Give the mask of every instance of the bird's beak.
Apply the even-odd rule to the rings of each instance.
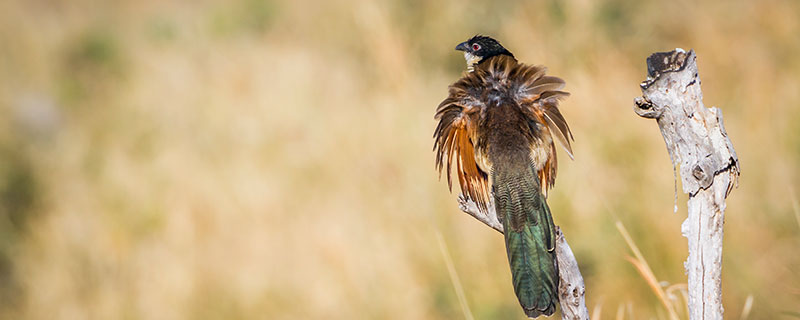
[[[455,47],[455,50],[460,51],[469,52],[469,47],[468,42],[463,42],[459,44]]]

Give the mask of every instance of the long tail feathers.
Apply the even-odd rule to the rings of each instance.
[[[492,174],[495,204],[498,216],[503,223],[507,252],[511,270],[514,289],[519,301],[527,316],[534,318],[543,315],[549,316],[554,313],[558,302],[557,291],[559,278],[555,252],[555,232],[551,214],[543,196],[532,163],[516,165],[495,166]]]

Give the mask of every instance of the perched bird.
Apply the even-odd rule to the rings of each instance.
[[[546,199],[548,188],[553,186],[557,169],[556,151],[553,136],[558,140],[572,159],[570,140],[573,136],[558,108],[559,101],[570,94],[561,90],[566,85],[562,79],[545,75],[546,68],[518,63],[513,54],[494,39],[484,36],[475,36],[457,46],[456,50],[463,51],[469,71],[449,87],[449,95],[437,108],[435,117],[439,122],[434,134],[437,168],[440,174],[446,165],[448,185],[452,189],[451,171],[455,170],[463,195],[476,203],[479,209],[485,213],[492,207],[502,224],[515,293],[527,316],[552,315],[558,302],[557,290],[559,279],[555,248],[555,228]]]

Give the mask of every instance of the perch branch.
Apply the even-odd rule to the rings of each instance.
[[[634,99],[634,110],[637,115],[646,118],[656,119],[674,167],[679,165],[683,192],[688,194],[688,217],[682,224],[682,235],[688,238],[689,255],[684,265],[688,275],[688,286],[690,319],[723,319],[721,280],[722,247],[725,200],[737,182],[739,174],[739,162],[731,142],[724,128],[721,109],[713,108],[704,108],[695,52],[677,49],[670,52],[653,53],[647,60],[648,78],[640,84],[643,95]]]
[[[576,260],[560,228],[556,226],[556,254],[559,272],[559,287],[558,292],[562,315],[562,319],[577,320],[589,320],[588,310],[585,303],[585,285]],[[460,209],[466,213],[497,231],[503,234],[503,226],[499,221],[492,205],[488,206],[488,213],[483,213],[479,211],[477,205],[472,201],[461,195],[458,200]]]

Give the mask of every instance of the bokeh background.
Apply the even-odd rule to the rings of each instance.
[[[614,224],[623,222],[663,286],[685,283],[686,240],[679,234],[687,196],[678,195],[679,213],[673,213],[673,171],[656,123],[637,117],[631,109],[650,53],[679,47],[696,49],[706,106],[720,106],[743,169],[740,184],[728,200],[725,229],[723,279],[726,318],[738,319],[751,296],[750,320],[800,317],[800,215],[796,197],[800,186],[800,1],[641,2],[637,1],[370,1],[366,0],[296,1],[90,1],[0,0],[0,318],[7,319],[516,319],[523,318],[513,294],[501,235],[460,212],[444,181],[437,181],[432,150],[435,108],[465,67],[454,45],[477,33],[493,35],[525,62],[548,65],[550,73],[565,78],[572,95],[561,108],[576,137],[574,162],[562,152],[559,178],[549,200],[557,225],[561,225],[579,261],[586,283],[589,310],[606,319],[667,319],[666,309],[626,257],[633,255]],[[461,291],[469,311],[458,300]]]

